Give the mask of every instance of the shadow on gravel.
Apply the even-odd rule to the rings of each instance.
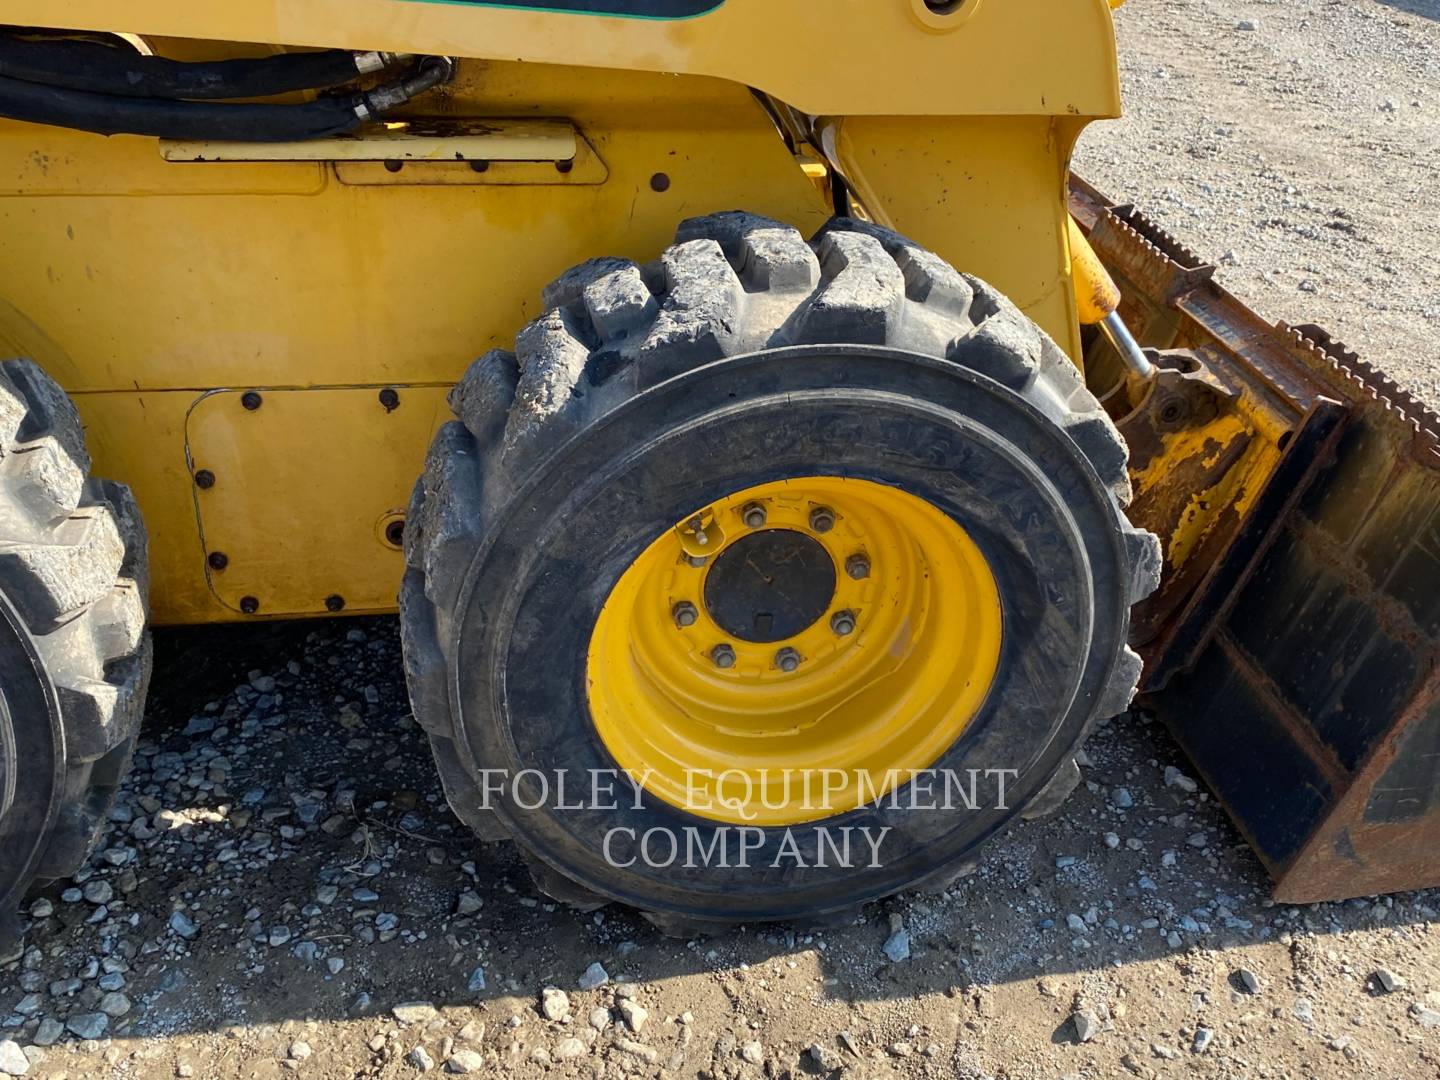
[[[1440,22],[1440,0],[1378,0],[1382,4],[1408,13]]]
[[[0,1038],[53,1039],[65,1025],[113,1037],[214,1031],[294,1020],[363,1020],[415,1000],[488,1019],[493,1040],[535,1018],[539,989],[552,984],[570,991],[581,1026],[596,993],[577,989],[582,972],[599,962],[610,977],[655,988],[697,972],[716,976],[687,982],[688,1008],[733,1011],[733,985],[756,981],[807,1000],[877,1003],[934,993],[968,999],[978,1011],[993,985],[1085,972],[1166,956],[1183,972],[1192,947],[1242,946],[1304,929],[1316,934],[1435,918],[1433,893],[1299,909],[1270,906],[1263,873],[1216,805],[1164,770],[1184,762],[1157,726],[1133,715],[1100,728],[1087,748],[1086,779],[1058,819],[1019,826],[986,848],[980,869],[939,895],[902,897],[873,906],[858,924],[818,932],[782,926],[743,928],[706,941],[669,941],[624,908],[577,915],[535,894],[522,863],[508,845],[480,846],[446,808],[423,734],[409,717],[395,620],[382,617],[162,632],[143,743],[101,849],[76,881],[55,883],[32,910],[24,961],[0,970]]]

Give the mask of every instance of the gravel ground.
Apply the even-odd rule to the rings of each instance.
[[[1075,170],[1118,201],[1133,201],[1201,256],[1220,265],[1218,280],[1268,318],[1320,324],[1435,408],[1440,409],[1440,144],[1440,0],[1132,0],[1117,12],[1126,119],[1093,126],[1082,139]]]
[[[1440,1077],[1440,891],[1296,908],[1270,904],[1264,873],[1159,726],[1134,712],[1100,728],[1087,748],[1085,782],[1055,820],[1019,826],[985,850],[980,869],[942,894],[904,897],[870,909],[857,924],[821,932],[747,927],[710,940],[669,941],[623,909],[576,915],[536,896],[510,848],[477,845],[449,814],[405,697],[395,622],[378,618],[164,633],[143,744],[102,846],[86,871],[36,901],[22,959],[0,967],[0,1072],[40,1077],[410,1077],[430,1070],[491,1076],[782,1078],[841,1073],[847,1079],[1075,1076]],[[1224,259],[1225,282],[1268,314],[1329,325],[1436,400],[1436,261],[1409,241],[1440,233],[1434,177],[1440,14],[1432,3],[1132,2],[1120,15],[1131,118],[1087,137],[1080,169],[1112,195],[1132,197],[1195,248]]]
[[[1440,1075],[1440,892],[1303,908],[1272,906],[1256,862],[1157,725],[1134,713],[1101,728],[1087,748],[1086,780],[1058,819],[1021,826],[987,849],[981,868],[940,895],[910,896],[871,908],[857,924],[819,933],[767,926],[689,942],[668,940],[623,909],[578,916],[536,895],[509,846],[478,846],[448,812],[406,703],[395,621],[378,619],[165,633],[159,639],[158,695],[109,834],[88,870],[36,901],[23,958],[0,973],[0,1067],[25,1061],[30,1076],[410,1076],[429,1067],[490,1075],[779,1077],[844,1071],[845,1078],[1112,1075]]]

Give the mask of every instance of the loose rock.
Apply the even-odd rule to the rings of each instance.
[[[910,958],[911,952],[911,944],[909,932],[902,928],[891,934],[884,944],[882,950],[891,963],[899,963]]]
[[[540,1004],[542,1014],[549,1020],[558,1022],[569,1014],[569,1002],[568,995],[563,991],[554,987],[547,987],[542,990]]]
[[[1408,984],[1404,978],[1385,968],[1379,968],[1373,973],[1372,978],[1374,984],[1383,993],[1392,993],[1398,990],[1406,988]]]
[[[1092,1040],[1102,1031],[1102,1023],[1095,1013],[1087,1009],[1082,1009],[1073,1013],[1071,1018],[1077,1043],[1083,1044]]]
[[[77,1036],[82,1039],[100,1039],[108,1028],[109,1017],[99,1012],[73,1014],[66,1022],[67,1029]]]
[[[446,1062],[446,1070],[455,1074],[467,1074],[480,1071],[486,1066],[483,1056],[474,1050],[463,1049],[455,1052]]]
[[[595,962],[590,965],[578,980],[578,985],[581,990],[588,991],[596,989],[610,982],[610,976],[601,963]]]
[[[648,1017],[648,1011],[642,1006],[632,1000],[620,1000],[619,1008],[622,1018],[627,1026],[632,1032],[639,1033],[644,1026]]]
[[[0,1073],[10,1076],[18,1077],[26,1074],[31,1064],[18,1044],[12,1040],[7,1039],[0,1042]]]
[[[810,1046],[807,1052],[812,1061],[820,1068],[828,1072],[840,1068],[842,1063],[838,1054],[831,1048],[815,1043]]]
[[[583,1056],[587,1050],[586,1045],[579,1038],[571,1037],[562,1041],[556,1046],[552,1056],[558,1060],[572,1059]]]
[[[419,1001],[402,1003],[393,1007],[391,1011],[393,1016],[403,1025],[409,1025],[417,1023],[424,1023],[434,1019],[438,1016],[438,1011],[432,1003]]]

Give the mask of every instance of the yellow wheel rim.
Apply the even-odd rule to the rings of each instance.
[[[873,801],[934,764],[977,714],[994,678],[1001,646],[1001,610],[995,578],[978,546],[958,524],[931,504],[896,488],[855,478],[803,477],[750,488],[696,511],[654,541],[620,578],[600,612],[588,652],[588,704],[599,735],[620,768],[659,799],[704,818],[734,824],[781,826],[825,818]],[[784,610],[737,622],[752,581]],[[804,579],[805,588],[786,589],[790,578]]]

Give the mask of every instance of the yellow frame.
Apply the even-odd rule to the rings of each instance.
[[[345,47],[460,56],[459,77],[445,92],[446,115],[572,124],[581,150],[567,173],[550,161],[505,161],[480,174],[463,163],[409,163],[393,174],[375,160],[167,161],[155,139],[98,136],[0,121],[0,226],[8,256],[0,270],[0,350],[36,357],[75,397],[87,424],[97,471],[133,486],[152,532],[153,606],[157,623],[249,618],[240,603],[264,582],[255,616],[324,614],[340,596],[349,612],[390,610],[401,558],[373,524],[403,505],[432,431],[446,418],[442,391],[485,348],[506,345],[537,309],[540,287],[568,266],[601,253],[653,259],[684,217],[738,206],[815,230],[832,210],[814,176],[817,156],[842,170],[868,212],[1002,288],[1078,359],[1079,341],[1066,235],[1065,182],[1071,148],[1086,122],[1119,113],[1113,32],[1106,0],[964,0],[952,16],[933,15],[922,0],[729,0],[711,14],[673,22],[401,0],[261,0],[204,6],[175,0],[134,0],[120,16],[110,0],[2,0],[3,22],[137,34],[159,53],[184,58],[249,54],[267,47]],[[792,155],[753,89],[812,117],[818,145]],[[214,392],[253,390],[311,422],[279,423],[280,411],[220,411]],[[403,405],[392,412],[367,404],[385,387],[397,388]],[[219,479],[198,490],[191,475],[204,467]],[[206,563],[216,550],[227,556],[224,571]]]

